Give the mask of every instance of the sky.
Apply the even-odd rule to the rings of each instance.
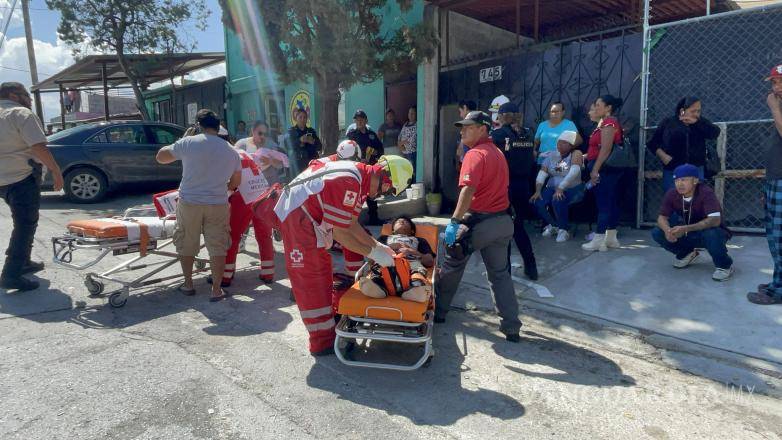
[[[74,63],[71,49],[58,39],[56,30],[61,16],[58,12],[48,10],[44,0],[30,0],[30,15],[39,79],[42,80]],[[29,87],[31,82],[21,9],[21,0],[18,0],[15,11],[12,17],[5,40],[0,51],[0,82],[9,81],[18,81]],[[208,27],[205,32],[197,32],[196,50],[200,52],[225,51],[223,28],[221,21],[221,11],[217,0],[206,0],[207,6],[212,12],[208,19]],[[45,120],[59,115],[59,98],[56,93],[41,94]],[[200,81],[226,74],[225,67],[222,63],[194,73],[187,78]],[[2,31],[15,0],[0,0],[0,40],[3,36]]]

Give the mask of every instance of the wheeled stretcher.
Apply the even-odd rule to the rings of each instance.
[[[341,297],[337,311],[341,318],[335,329],[336,335],[334,350],[339,360],[347,365],[407,371],[416,369],[429,363],[434,354],[432,342],[435,299],[434,298],[434,268],[430,269],[427,275],[432,283],[432,292],[427,302],[418,302],[405,300],[398,296],[389,296],[385,298],[370,298],[361,293],[358,281],[369,269],[368,262],[357,272],[354,285]],[[413,364],[402,364],[379,362],[359,361],[352,359],[350,350],[360,339],[366,344],[371,341],[382,341],[416,346],[421,354]],[[436,226],[416,224],[416,236],[427,240],[433,249],[437,249],[438,230]],[[388,236],[391,232],[391,225],[385,224],[380,233]]]
[[[178,256],[173,245],[173,234],[176,224],[175,218],[171,214],[163,217],[151,216],[134,216],[146,211],[146,215],[167,214],[168,210],[162,212],[159,206],[156,212],[154,208],[146,209],[132,208],[126,212],[126,216],[70,221],[67,225],[67,233],[52,238],[53,254],[53,262],[75,271],[83,271],[99,263],[110,254],[116,256],[138,253],[139,255],[129,259],[103,272],[90,272],[86,274],[84,284],[91,296],[102,296],[106,281],[121,284],[121,289],[108,294],[109,304],[114,307],[124,306],[132,290],[138,289],[164,281],[184,277],[179,270],[176,275],[153,277],[178,262]],[[123,273],[135,271],[148,268],[149,271],[131,280],[126,280],[116,275]],[[196,258],[194,273],[206,271],[208,266],[208,259]],[[148,263],[141,261],[152,255],[164,257],[162,261]],[[76,253],[89,255],[84,261],[77,263],[72,260]],[[155,199],[158,206],[158,194]]]
[[[84,284],[91,296],[99,296],[104,292],[105,281],[117,283],[123,286],[117,291],[108,295],[109,304],[114,307],[124,306],[132,290],[165,281],[182,277],[181,273],[174,275],[152,278],[157,274],[178,262],[178,256],[173,246],[172,234],[177,220],[154,217],[130,217],[128,218],[107,218],[70,221],[67,226],[68,232],[63,235],[52,238],[55,263],[77,271],[85,270],[97,264],[110,254],[115,256],[137,253],[140,254],[125,261],[104,272],[90,272],[86,274]],[[138,270],[152,268],[148,272],[131,280],[125,280],[115,275]],[[73,263],[73,255],[77,252],[91,252],[92,258],[81,264]],[[205,271],[208,264],[208,260],[197,258],[194,272]],[[163,256],[166,260],[149,263],[140,262],[150,255]]]

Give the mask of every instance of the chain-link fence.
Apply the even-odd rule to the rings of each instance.
[[[760,231],[763,225],[763,208],[760,200],[764,176],[765,149],[775,130],[765,101],[770,87],[762,80],[772,65],[778,64],[782,58],[782,41],[777,37],[782,19],[782,5],[777,5],[731,12],[650,27],[647,44],[648,68],[645,102],[647,111],[642,113],[643,141],[650,138],[658,123],[668,116],[674,116],[677,101],[686,96],[700,97],[703,108],[703,115],[721,127],[721,134],[718,140],[707,142],[707,150],[716,151],[719,162],[718,172],[706,181],[715,189],[723,204],[725,222],[733,230]],[[642,223],[655,223],[663,194],[662,163],[652,152],[646,151],[639,174],[639,192],[638,213]]]

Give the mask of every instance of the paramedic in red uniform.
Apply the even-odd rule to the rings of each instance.
[[[361,150],[359,145],[353,140],[343,140],[338,146],[336,152],[331,155],[322,157],[316,160],[324,163],[342,160],[355,160],[361,158]],[[342,250],[345,266],[345,273],[352,278],[364,263],[364,256],[360,254],[353,252],[342,246]]]
[[[290,278],[292,291],[304,323],[309,333],[309,350],[315,356],[332,354],[335,335],[334,309],[338,301],[333,292],[331,258],[328,251],[334,239],[345,247],[369,258],[383,266],[392,266],[394,253],[389,247],[378,242],[364,230],[357,220],[365,198],[374,198],[391,191],[398,195],[408,186],[413,173],[411,162],[399,156],[382,156],[374,166],[345,160],[325,162],[315,160],[285,188],[275,187],[253,207],[256,218],[275,214],[280,222],[280,231],[283,237],[286,266]]]
[[[460,191],[456,208],[445,232],[445,241],[448,248],[435,285],[436,303],[435,322],[445,322],[445,318],[472,252],[480,252],[497,309],[501,319],[500,330],[509,342],[519,342],[521,323],[518,317],[518,303],[510,273],[508,253],[514,230],[513,221],[508,213],[509,203],[508,191],[509,179],[509,169],[502,151],[494,145],[489,133],[492,122],[488,115],[480,111],[472,111],[454,125],[461,130],[462,142],[470,149],[465,155],[461,166],[459,183]],[[453,252],[457,240],[463,248],[461,252]],[[465,238],[464,232],[467,227],[470,231]]]
[[[259,279],[263,282],[268,284],[273,282],[275,269],[274,264],[274,248],[271,234],[274,224],[267,218],[254,218],[250,203],[254,201],[268,189],[270,180],[250,154],[242,150],[238,150],[241,159],[242,171],[242,183],[239,187],[229,198],[230,213],[229,218],[230,223],[231,245],[227,252],[224,273],[220,287],[229,287],[232,282],[236,268],[236,262],[242,236],[252,222],[255,237],[259,248],[260,270]],[[282,167],[282,162],[273,158],[261,158],[272,163],[266,170],[276,175],[278,169]],[[212,284],[212,279],[209,275],[207,282]]]

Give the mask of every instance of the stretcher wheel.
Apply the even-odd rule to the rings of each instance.
[[[103,282],[95,280],[91,277],[88,276],[84,282],[86,288],[90,295],[91,296],[97,296],[101,294],[104,290],[105,286]]]
[[[430,355],[426,361],[422,364],[422,368],[426,368],[430,367],[431,364],[434,356],[432,355]]]
[[[198,270],[204,270],[206,267],[206,263],[205,261],[197,260],[195,262],[195,268]]]
[[[112,307],[117,308],[123,307],[127,301],[127,297],[123,291],[113,292],[109,297],[109,303]]]

